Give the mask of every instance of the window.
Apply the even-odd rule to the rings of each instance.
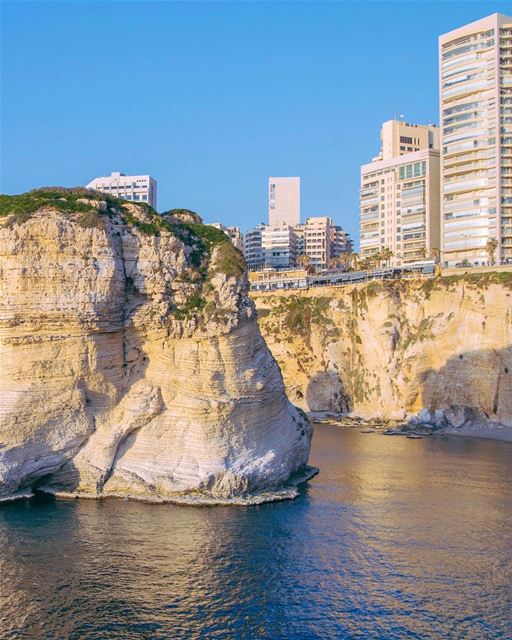
[[[410,137],[400,136],[400,143],[408,144],[412,144],[412,138]]]

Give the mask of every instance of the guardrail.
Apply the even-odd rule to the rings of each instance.
[[[300,285],[292,279],[277,279],[251,283],[251,291],[269,291],[299,289],[307,289],[311,287],[328,286],[341,286],[366,282],[373,280],[419,278],[433,278],[435,269],[433,262],[420,265],[384,268],[370,271],[348,272],[337,271],[335,272],[325,272],[308,276]]]

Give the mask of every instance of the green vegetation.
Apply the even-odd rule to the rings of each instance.
[[[332,318],[328,315],[330,308],[331,299],[325,296],[310,298],[294,295],[286,298],[279,298],[276,306],[272,309],[271,316],[277,319],[280,326],[276,326],[274,333],[280,333],[280,327],[288,331],[293,335],[298,335],[302,336],[306,343],[310,343],[312,326],[315,325],[322,328],[326,338],[331,337],[339,337],[339,329],[337,329]]]
[[[44,207],[50,207],[67,214],[85,214],[76,220],[86,227],[98,226],[92,218],[104,214],[111,214],[113,209],[121,209],[123,205],[122,201],[107,195],[81,188],[68,189],[60,187],[50,187],[35,190],[19,195],[0,195],[0,217],[13,216],[11,224],[22,224],[31,218],[36,211]],[[92,202],[103,201],[107,204],[105,211],[98,210]],[[88,199],[92,204],[83,201]]]
[[[459,275],[443,276],[435,280],[436,283],[449,286],[453,284],[466,284],[480,289],[481,288],[485,289],[492,284],[500,284],[512,289],[512,272],[504,271],[490,271],[492,272],[476,273],[464,273]]]

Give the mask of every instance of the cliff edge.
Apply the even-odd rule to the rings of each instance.
[[[156,501],[213,502],[257,502],[296,495],[293,483],[311,473],[307,466],[312,430],[303,412],[292,405],[286,397],[280,370],[260,334],[252,301],[248,297],[244,259],[222,232],[204,225],[192,213],[176,210],[160,216],[147,206],[124,202],[96,192],[55,188],[0,198],[1,310],[0,499],[29,492],[36,486],[63,496],[126,496]]]
[[[512,272],[496,272],[434,278],[430,280],[392,280],[340,287],[320,287],[300,292],[254,293],[263,336],[280,365],[290,399],[309,412],[346,412],[365,419],[409,420],[456,432],[512,439]]]

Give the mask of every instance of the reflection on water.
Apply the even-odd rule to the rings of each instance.
[[[322,473],[310,482],[297,500],[251,507],[218,507],[200,508],[144,504],[113,500],[57,502],[47,498],[10,504],[0,507],[0,638],[138,639],[227,638],[311,639],[316,638],[427,638],[482,639],[512,637],[511,611],[512,491],[512,444],[456,438],[433,438],[416,441],[318,425],[315,432],[312,462]]]

